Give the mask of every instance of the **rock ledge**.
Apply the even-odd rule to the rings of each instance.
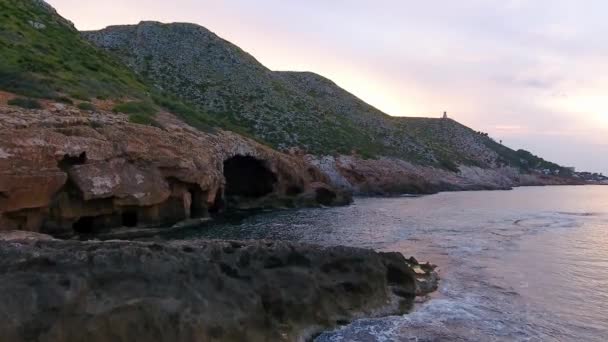
[[[430,266],[420,265],[413,258],[408,260],[398,253],[379,253],[369,250],[344,247],[330,248],[282,242],[193,241],[168,243],[48,241],[14,240],[0,242],[0,335],[12,341],[300,341],[321,331],[363,316],[376,316],[405,313],[410,309],[416,295],[422,295],[436,288],[437,277]],[[419,280],[424,278],[426,285],[421,287]]]

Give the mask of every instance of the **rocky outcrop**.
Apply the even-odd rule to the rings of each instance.
[[[482,168],[478,167],[461,165],[455,173],[437,167],[418,165],[402,160],[394,158],[364,159],[356,156],[314,156],[308,155],[304,158],[319,168],[330,180],[331,184],[339,188],[361,195],[431,194],[441,191],[496,190],[505,190],[520,186],[559,185],[572,185],[585,184],[580,179],[524,173],[513,167]]]
[[[333,185],[360,195],[432,194],[441,191],[489,190],[508,189],[516,184],[515,176],[517,172],[507,168],[501,169],[484,169],[476,167],[461,166],[459,174],[435,167],[418,165],[395,158],[365,159],[354,156],[327,156],[321,157],[307,156],[307,160],[321,169],[331,181]]]
[[[62,236],[116,226],[146,226],[172,223],[194,217],[202,217],[227,208],[247,208],[348,203],[349,199],[326,185],[326,190],[333,193],[332,200],[320,199],[318,183],[327,183],[327,179],[318,169],[299,158],[284,154],[236,134],[219,130],[212,133],[203,133],[185,124],[168,113],[161,113],[156,116],[157,127],[129,123],[125,115],[103,111],[84,111],[61,104],[45,103],[46,110],[28,110],[0,105],[0,229],[18,229],[44,232]]]
[[[522,174],[520,178],[519,186],[542,186],[565,185],[584,185],[593,184],[581,179],[569,177],[564,177],[548,175],[538,174]]]
[[[418,265],[414,258],[407,260],[399,253],[377,253],[370,250],[342,247],[329,248],[278,242],[193,241],[165,243],[46,241],[12,240],[0,243],[0,336],[7,341],[91,341],[301,341],[320,331],[362,316],[378,316],[408,312],[416,295],[423,295],[437,288],[437,277],[431,265]]]

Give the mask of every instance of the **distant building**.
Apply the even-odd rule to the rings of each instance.
[[[443,118],[444,119],[448,119],[448,116],[446,111],[444,111],[442,119]]]
[[[574,167],[566,167],[566,169],[572,172],[573,173],[577,172],[576,171],[576,168]]]

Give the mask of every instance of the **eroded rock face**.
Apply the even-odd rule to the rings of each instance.
[[[546,185],[584,184],[584,182],[572,178],[544,176],[536,174],[525,174],[513,167],[506,167],[484,168],[461,165],[458,169],[458,173],[430,166],[417,165],[406,161],[394,158],[363,159],[355,156],[313,156],[309,155],[304,158],[316,166],[329,178],[332,185],[360,195],[420,194],[428,194],[443,191],[492,190],[506,190],[517,186]]]
[[[319,331],[356,318],[404,313],[409,309],[416,295],[423,295],[436,289],[437,277],[430,265],[419,265],[413,259],[407,260],[399,253],[377,253],[370,250],[342,247],[329,248],[279,242],[190,241],[166,243],[47,241],[13,240],[0,243],[0,336],[8,341],[160,341],[299,341]]]
[[[24,110],[0,105],[0,230],[15,229],[46,232],[56,235],[68,235],[78,232],[89,232],[106,227],[168,224],[232,207],[254,208],[259,207],[290,206],[310,201],[301,201],[314,183],[328,181],[317,168],[299,158],[282,153],[231,132],[203,133],[183,123],[168,113],[160,113],[156,119],[162,127],[155,127],[128,123],[125,116],[108,112],[81,111],[66,105],[47,104],[45,110]],[[244,159],[256,165],[255,171],[242,165],[230,168],[228,178],[224,172],[226,161]],[[331,203],[348,202],[349,199],[329,188],[335,196]],[[226,188],[239,190],[229,194],[231,201],[226,201],[225,192]],[[263,191],[254,189],[263,183]],[[242,187],[254,188],[242,192]]]

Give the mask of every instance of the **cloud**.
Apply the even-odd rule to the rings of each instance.
[[[520,126],[516,125],[498,125],[494,127],[495,130],[502,133],[511,134],[520,134],[527,133],[528,129],[525,127]]]

